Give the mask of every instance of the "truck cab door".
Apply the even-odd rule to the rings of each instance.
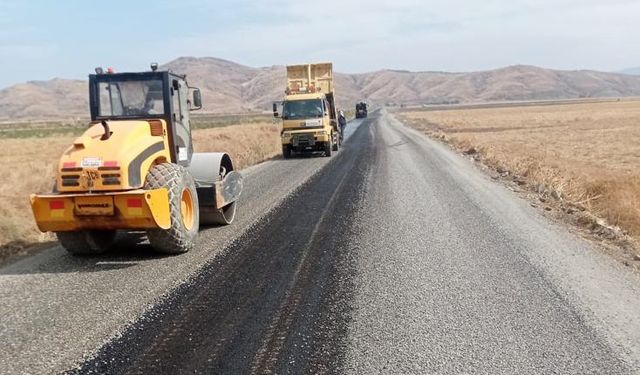
[[[334,131],[339,131],[339,128],[336,119],[332,118],[332,113],[333,109],[330,102],[326,100],[322,100],[325,107],[324,117],[323,121],[327,124],[331,124],[332,128],[333,127]]]
[[[172,121],[174,124],[174,144],[176,155],[177,163],[185,166],[189,166],[193,150],[191,128],[189,115],[188,96],[189,94],[187,84],[182,80],[175,78],[171,78],[172,110]]]

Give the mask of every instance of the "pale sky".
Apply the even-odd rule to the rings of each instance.
[[[590,69],[613,71],[640,65],[640,1],[618,0],[601,1],[587,0],[453,0],[445,1],[397,0],[386,2],[370,0],[282,0],[270,1],[248,0],[222,1],[192,0],[177,1],[161,0],[152,1],[112,0],[101,2],[82,0],[0,0],[0,88],[29,80],[44,80],[56,77],[84,79],[97,66],[113,66],[119,71],[146,70],[150,61],[166,62],[181,56],[213,56],[256,67],[320,60],[332,60],[337,71],[355,73],[389,68],[419,71],[470,71],[491,69],[516,64],[526,64],[559,69]]]

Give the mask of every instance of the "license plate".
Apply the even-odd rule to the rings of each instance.
[[[86,168],[87,167],[100,167],[102,164],[102,159],[97,157],[86,157],[82,159],[81,166]]]
[[[103,197],[97,196],[92,197],[75,197],[75,214],[79,216],[110,216],[114,214],[114,205],[113,198],[108,196]]]
[[[303,126],[308,127],[317,127],[322,125],[321,120],[306,120],[303,124]]]

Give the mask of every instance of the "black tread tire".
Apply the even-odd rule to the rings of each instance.
[[[325,148],[324,146],[325,150],[324,156],[326,157],[330,157],[332,156],[333,144],[333,137],[332,135],[327,143],[326,141]]]
[[[340,134],[336,135],[336,139],[334,143],[333,144],[332,150],[335,151],[339,151],[340,143]]]
[[[290,159],[292,156],[292,151],[290,146],[288,145],[283,145],[282,148],[283,159]]]
[[[109,250],[113,244],[116,236],[116,230],[110,230],[101,231],[97,230],[85,230],[84,231],[58,232],[55,233],[62,247],[71,254],[76,255],[96,255],[101,254]]]
[[[171,163],[164,163],[153,166],[150,170],[147,176],[144,188],[147,189],[167,188],[169,195],[171,222],[171,227],[167,229],[156,228],[147,230],[147,236],[151,245],[156,252],[167,254],[178,254],[187,252],[194,248],[199,229],[199,210],[197,193],[194,180],[190,173],[183,167],[179,165]],[[181,206],[181,200],[184,189],[190,189],[192,198],[194,219],[193,227],[189,230],[185,227],[182,219]]]

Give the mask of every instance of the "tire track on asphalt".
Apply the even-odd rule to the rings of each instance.
[[[350,226],[350,214],[359,200],[359,190],[368,169],[367,155],[358,151],[371,140],[365,126],[359,129],[342,151],[295,193],[228,248],[189,283],[180,288],[173,296],[131,327],[122,337],[106,345],[93,360],[87,362],[73,373],[108,372],[123,373],[191,373],[195,372],[240,373],[255,372],[301,372],[305,369],[334,369],[340,367],[351,288],[347,287],[353,272],[345,239]]]

